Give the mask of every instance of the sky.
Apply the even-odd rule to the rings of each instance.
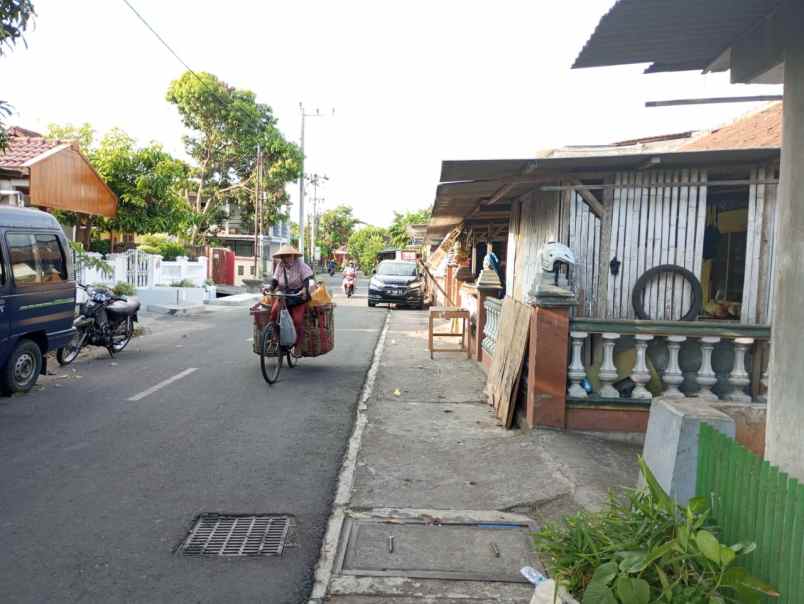
[[[442,160],[526,158],[544,149],[573,144],[599,144],[657,134],[714,128],[758,106],[750,104],[644,108],[646,100],[781,93],[779,87],[730,85],[727,74],[701,75],[697,73],[642,75],[643,65],[571,71],[571,64],[613,0],[404,0],[265,0],[129,0],[193,70],[211,72],[231,85],[255,91],[259,101],[271,105],[286,138],[299,142],[301,102],[310,113],[320,110],[322,117],[306,119],[305,172],[326,175],[329,179],[319,191],[324,209],[347,203],[367,224],[388,225],[395,211],[419,209],[432,205]],[[44,131],[49,123],[92,123],[99,134],[119,126],[142,143],[157,141],[174,154],[183,155],[183,129],[175,109],[164,100],[168,84],[185,70],[121,0],[33,0],[38,16],[26,42],[0,60],[0,96],[16,108],[10,123]],[[293,218],[297,218],[298,186],[290,186]]]

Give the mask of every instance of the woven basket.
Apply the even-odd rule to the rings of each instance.
[[[313,357],[328,353],[334,348],[335,339],[334,316],[334,305],[331,304],[306,308],[304,320],[304,329],[302,345],[302,356]]]

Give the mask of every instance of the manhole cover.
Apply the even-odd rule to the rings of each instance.
[[[437,525],[397,520],[391,523],[376,520],[348,519],[345,528],[345,544],[340,551],[338,565],[340,574],[370,576],[396,576],[419,578],[513,582],[517,583],[526,581],[519,572],[522,567],[536,564],[532,550],[531,529],[527,525],[507,524],[483,524],[447,523]]]
[[[292,519],[288,516],[272,515],[236,515],[204,514],[199,516],[187,537],[179,548],[180,553],[187,556],[244,557],[275,556],[283,553]]]

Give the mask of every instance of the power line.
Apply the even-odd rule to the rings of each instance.
[[[223,108],[228,109],[230,108],[231,101],[223,98],[200,77],[179,55],[167,42],[133,6],[128,0],[122,0],[126,5],[134,14],[159,41],[199,82],[205,88],[210,92],[213,97]],[[244,111],[243,115],[250,118]],[[235,106],[236,110],[240,108]]]

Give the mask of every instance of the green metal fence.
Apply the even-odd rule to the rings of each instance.
[[[758,548],[744,560],[743,565],[754,575],[770,583],[782,594],[771,602],[804,604],[804,485],[744,448],[731,438],[704,424],[700,431],[696,493],[710,499],[713,515],[722,530],[722,542],[730,544],[742,541],[754,541]]]

